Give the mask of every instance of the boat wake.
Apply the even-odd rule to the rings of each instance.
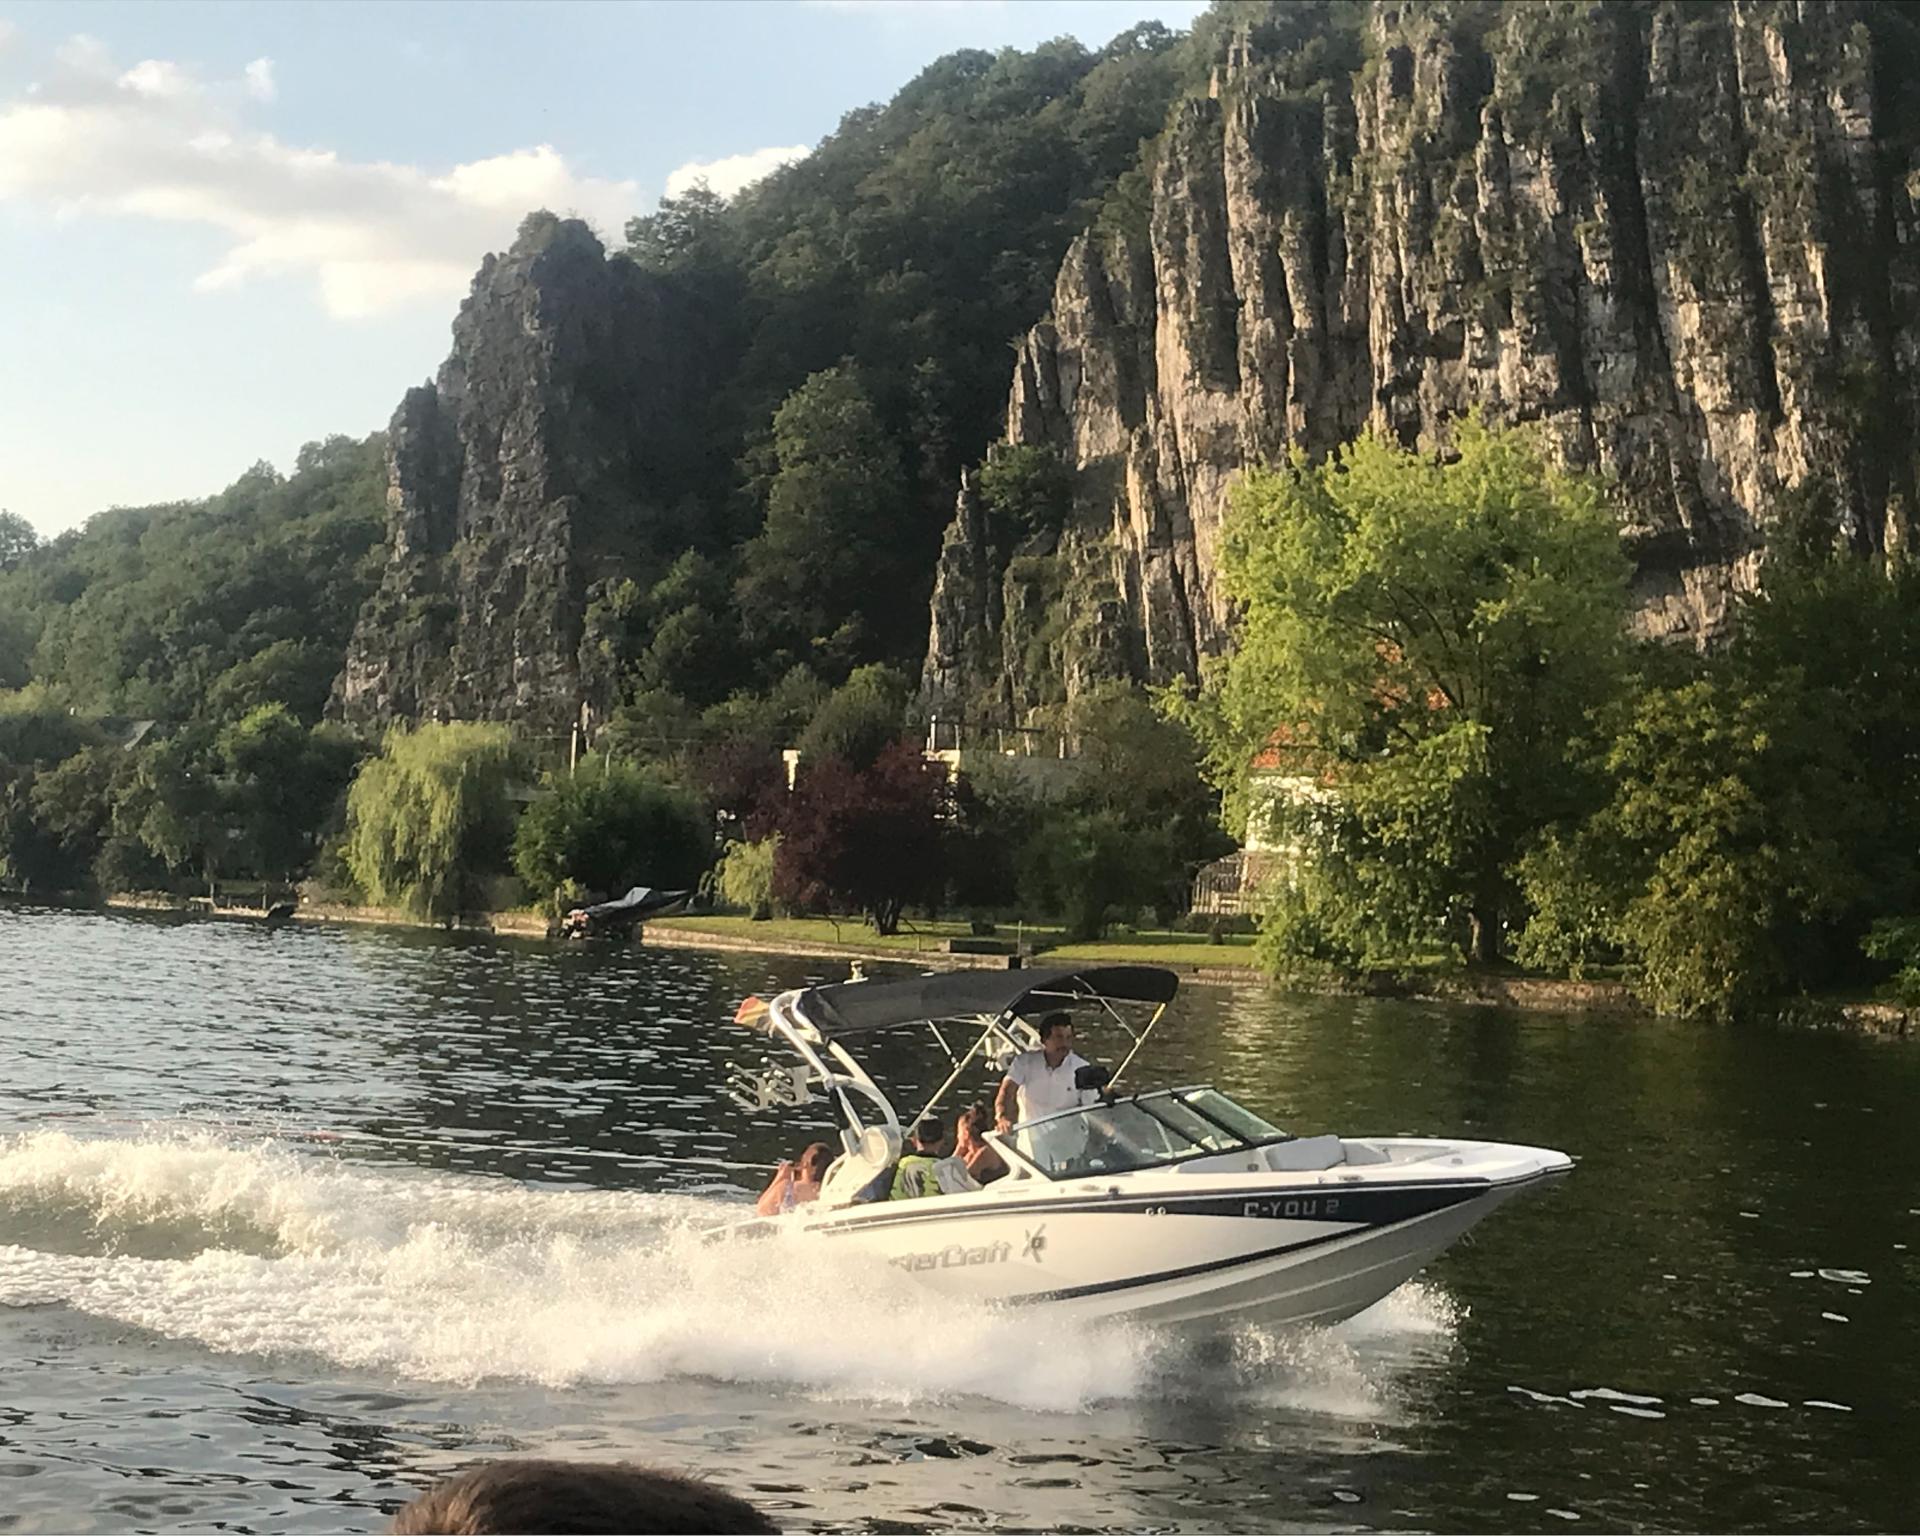
[[[1104,1401],[1231,1392],[1311,1411],[1365,1419],[1385,1411],[1380,1385],[1396,1356],[1419,1356],[1450,1335],[1452,1311],[1437,1293],[1412,1285],[1338,1330],[1235,1338],[1223,1366],[1145,1329],[1049,1320],[1047,1349],[1037,1349],[1032,1317],[935,1298],[909,1276],[804,1238],[715,1245],[702,1232],[744,1208],[709,1197],[563,1188],[338,1160],[291,1147],[155,1129],[135,1138],[91,1139],[54,1131],[0,1138],[0,1307],[55,1306],[228,1354],[321,1357],[342,1368],[455,1384],[514,1378],[554,1387],[689,1378],[780,1384],[818,1396],[903,1404],[979,1395],[1041,1412],[1073,1411]]]

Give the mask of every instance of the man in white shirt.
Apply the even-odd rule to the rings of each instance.
[[[1072,1017],[1063,1011],[1046,1015],[1037,1026],[1042,1048],[1019,1053],[1010,1064],[995,1099],[996,1128],[1005,1133],[1013,1124],[1087,1103],[1093,1095],[1076,1087],[1076,1073],[1089,1064],[1073,1050]]]

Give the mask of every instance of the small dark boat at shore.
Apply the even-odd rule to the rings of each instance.
[[[616,900],[570,909],[559,922],[558,931],[562,938],[582,938],[624,933],[647,917],[668,915],[684,909],[695,893],[690,890],[664,890],[636,885]]]

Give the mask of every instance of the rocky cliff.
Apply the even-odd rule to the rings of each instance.
[[[1214,554],[1231,481],[1249,463],[1326,450],[1366,429],[1444,446],[1449,421],[1476,404],[1498,419],[1538,421],[1564,461],[1612,476],[1637,564],[1641,622],[1648,632],[1706,640],[1723,624],[1730,595],[1752,583],[1782,491],[1817,483],[1830,490],[1846,536],[1866,548],[1900,537],[1912,493],[1920,337],[1920,174],[1907,26],[1894,7],[1743,0],[1733,4],[1404,3],[1370,5],[1343,59],[1338,36],[1305,34],[1276,7],[1232,36],[1204,98],[1183,103],[1157,146],[1148,208],[1083,235],[1063,262],[1050,313],[1019,344],[1005,424],[1009,444],[1055,450],[1073,470],[1072,504],[1058,533],[1016,542],[967,480],[940,559],[924,684],[936,708],[1013,719],[1109,675],[1168,680],[1222,649],[1230,624]]]
[[[531,218],[505,257],[487,257],[453,326],[453,350],[434,383],[408,391],[389,429],[388,561],[379,590],[363,611],[334,694],[333,711],[349,719],[501,719],[556,733],[605,704],[610,688],[582,647],[587,606],[595,584],[643,565],[656,512],[675,492],[686,395],[698,388],[701,367],[648,279],[628,262],[609,259],[586,225],[542,215]]]

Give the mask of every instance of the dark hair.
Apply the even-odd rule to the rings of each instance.
[[[1045,1042],[1058,1027],[1071,1027],[1073,1021],[1071,1015],[1065,1011],[1053,1011],[1043,1016],[1036,1027],[1040,1041]]]
[[[919,1146],[936,1146],[944,1140],[946,1129],[944,1121],[937,1117],[929,1116],[918,1121],[913,1129],[913,1138]]]
[[[811,1164],[816,1179],[823,1176],[833,1157],[832,1149],[827,1142],[813,1142],[804,1148],[796,1161],[796,1171],[806,1170]]]
[[[962,1125],[970,1126],[976,1130],[983,1124],[991,1124],[985,1105],[979,1102],[974,1102],[965,1107],[959,1114],[956,1121],[956,1130]]]
[[[399,1536],[482,1536],[487,1533],[776,1533],[779,1528],[756,1507],[714,1485],[686,1475],[627,1464],[572,1463],[554,1460],[516,1459],[480,1465],[436,1484],[397,1512],[390,1529]]]

